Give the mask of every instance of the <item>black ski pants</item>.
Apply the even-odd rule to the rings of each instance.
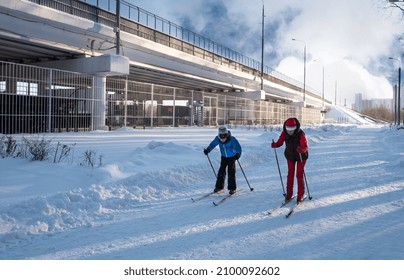
[[[219,170],[215,188],[218,189],[223,189],[226,175],[226,169],[227,167],[228,179],[227,181],[228,185],[228,190],[236,190],[236,168],[235,161],[236,161],[234,157],[227,158],[222,156],[221,158],[221,162]]]

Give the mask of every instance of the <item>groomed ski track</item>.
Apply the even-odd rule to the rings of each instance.
[[[92,188],[90,192],[82,191],[82,199],[91,200],[94,193],[109,193],[112,199],[121,199],[121,207],[109,208],[107,204],[94,215],[83,218],[83,225],[48,233],[27,236],[1,246],[1,259],[204,259],[404,259],[404,252],[397,250],[402,245],[403,211],[404,204],[403,195],[402,160],[391,161],[391,153],[403,153],[400,147],[390,141],[395,135],[384,128],[348,126],[344,129],[328,127],[329,131],[318,135],[316,129],[304,128],[309,140],[310,156],[305,170],[312,200],[306,199],[303,205],[289,218],[284,219],[289,207],[282,208],[268,216],[263,213],[277,206],[282,198],[282,190],[273,150],[269,147],[270,139],[276,138],[279,132],[253,131],[254,137],[260,137],[261,144],[249,144],[248,139],[240,136],[239,140],[243,147],[243,153],[240,162],[254,191],[250,191],[240,170],[237,165],[237,185],[243,191],[217,207],[211,204],[224,196],[227,192],[194,202],[189,198],[200,196],[214,189],[215,176],[202,152],[202,146],[196,146],[201,158],[200,162],[180,163],[174,167],[145,174],[140,174]],[[282,146],[278,151],[283,178],[286,183],[286,166]],[[211,151],[212,162],[217,169],[219,155],[218,151]],[[371,255],[363,255],[362,247],[370,247]],[[390,239],[389,248],[384,248],[386,241],[378,242],[379,239]],[[134,186],[145,185],[140,195]],[[234,128],[233,135],[242,135]],[[353,231],[361,235],[352,235]],[[134,198],[128,199],[131,194]]]

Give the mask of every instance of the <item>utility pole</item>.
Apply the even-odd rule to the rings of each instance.
[[[120,0],[116,0],[116,25],[115,29],[116,37],[116,54],[119,55],[120,53]]]
[[[400,97],[401,93],[401,62],[398,70],[398,96],[397,100],[398,112],[398,125],[402,124],[400,123],[401,119],[400,121],[401,115],[401,107],[400,103],[401,95]]]
[[[335,99],[334,104],[337,105],[337,81],[335,81]]]
[[[324,108],[324,103],[325,87],[325,74],[324,65],[323,63],[322,72],[322,111]]]
[[[398,125],[397,122],[397,101],[398,89],[397,85],[394,85],[394,112],[394,125]]]
[[[306,44],[304,41],[304,83],[303,87],[304,85],[303,92],[303,102],[305,102],[306,90]]]
[[[401,119],[400,121],[401,115],[401,106],[400,102],[401,96],[401,61],[398,59],[393,57],[389,57],[389,59],[396,60],[397,60],[399,64],[398,71],[398,82],[397,99],[397,124],[400,125],[401,123]]]
[[[297,41],[303,43],[304,45],[304,69],[303,86],[303,102],[305,102],[306,88],[306,42],[302,40],[297,40],[299,39],[292,38],[293,41]]]
[[[264,90],[264,84],[263,86],[264,76],[264,16],[265,18],[264,11],[264,4],[263,2],[262,13],[262,43],[261,60],[261,90]]]

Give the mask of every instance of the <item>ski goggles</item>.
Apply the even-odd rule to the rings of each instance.
[[[286,127],[286,130],[289,131],[294,131],[296,128],[296,126],[291,126],[293,127]]]
[[[219,133],[219,138],[222,139],[226,139],[228,136],[228,134],[226,133],[221,133],[220,135]]]

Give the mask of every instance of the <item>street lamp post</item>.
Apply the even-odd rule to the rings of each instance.
[[[261,55],[261,90],[264,90],[264,55],[264,16],[265,18],[264,9],[264,4],[263,2],[262,11],[262,38]]]
[[[399,64],[398,73],[398,82],[397,99],[397,122],[399,126],[400,124],[401,110],[400,106],[401,107],[400,103],[401,95],[400,97],[401,91],[401,61],[398,59],[393,57],[389,57],[389,59],[396,60],[397,60]]]
[[[325,68],[323,63],[322,68],[322,111],[324,108],[324,103],[325,87]],[[313,61],[318,61],[314,59]]]
[[[304,44],[304,70],[303,87],[303,102],[305,102],[306,84],[306,42],[302,40],[294,39],[294,38],[291,40],[301,42]]]
[[[396,85],[398,84],[394,85],[394,91],[393,93],[394,95],[393,99],[394,103],[393,101],[394,111],[394,125],[397,125],[397,101],[398,89],[398,85]]]
[[[120,10],[120,0],[117,0],[116,3],[116,25],[115,29],[116,35],[116,54],[119,55],[120,53],[120,27],[121,23]]]
[[[324,103],[325,87],[325,75],[324,64],[322,67],[322,111],[324,108]]]

